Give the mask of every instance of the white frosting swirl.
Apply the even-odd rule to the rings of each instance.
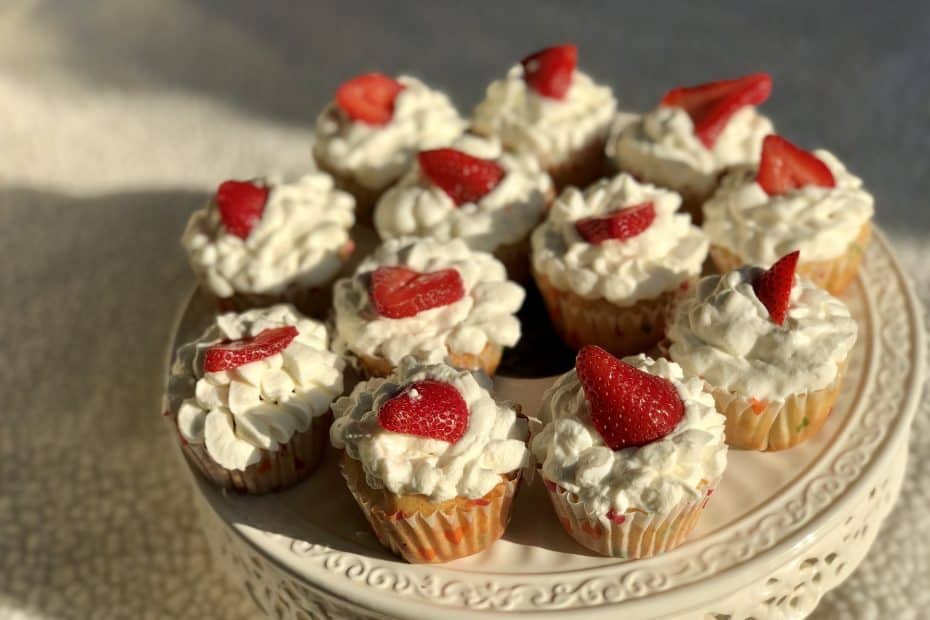
[[[708,149],[695,134],[693,121],[683,108],[662,106],[638,119],[626,115],[619,117],[612,127],[607,146],[607,153],[621,170],[625,170],[646,181],[683,192],[703,195],[713,190],[720,172],[729,167],[759,162],[762,140],[774,131],[771,121],[751,106],[744,107],[734,114],[719,135],[712,149]]]
[[[504,266],[490,254],[471,251],[462,239],[443,242],[431,239],[405,239],[387,240],[360,264],[354,276],[337,281],[334,290],[336,345],[356,354],[381,357],[396,365],[405,356],[412,355],[422,362],[436,363],[446,359],[448,351],[469,354],[479,354],[489,342],[503,346],[513,346],[520,338],[520,324],[515,314],[522,304],[525,294],[522,287],[508,280]],[[454,268],[461,274],[465,295],[454,303],[423,311],[411,317],[395,319],[378,315],[369,294],[371,273],[379,266],[402,265],[422,273]]]
[[[396,79],[405,87],[395,98],[393,117],[385,125],[374,125],[353,121],[345,115],[335,102],[330,103],[319,116],[316,122],[313,148],[314,156],[322,167],[352,178],[366,188],[378,190],[388,186],[403,174],[418,151],[445,145],[464,131],[466,124],[446,95],[440,91],[431,89],[418,79],[408,76],[400,76]]]
[[[544,395],[539,417],[546,426],[530,440],[531,449],[544,478],[559,485],[579,498],[587,513],[594,516],[604,516],[611,510],[621,514],[632,507],[655,514],[666,512],[681,501],[699,499],[704,488],[700,485],[715,482],[722,474],[726,466],[727,447],[724,441],[725,418],[716,411],[713,398],[703,391],[703,383],[697,379],[686,379],[679,365],[663,359],[653,360],[643,354],[623,359],[638,369],[669,380],[675,387],[685,406],[683,418],[668,435],[643,446],[611,450],[593,425],[583,388],[574,369],[563,375]]]
[[[236,293],[265,294],[278,294],[291,285],[313,287],[328,283],[339,271],[343,262],[341,255],[349,239],[349,229],[354,225],[354,199],[348,194],[334,188],[332,177],[323,173],[311,173],[292,183],[284,183],[278,178],[259,179],[258,184],[271,188],[261,217],[245,240],[227,231],[214,201],[192,214],[181,240],[193,269],[207,289],[218,297],[229,297]]]
[[[588,187],[584,192],[572,187],[566,189],[555,202],[545,222],[532,235],[532,257],[534,269],[543,274],[560,290],[569,290],[588,299],[603,298],[619,306],[631,306],[640,300],[652,298],[677,287],[683,282],[698,275],[708,252],[708,243],[701,230],[692,225],[688,215],[677,211],[682,201],[677,194],[651,185],[637,183],[630,175],[623,173],[611,179],[603,179]],[[604,215],[623,206],[630,206],[652,201],[657,215],[651,226],[637,236],[624,240],[608,240],[598,245],[588,243],[577,232],[575,223],[582,218]]]
[[[457,139],[451,146],[473,156],[494,161],[504,169],[505,175],[494,189],[477,201],[457,206],[445,192],[425,178],[416,161],[402,180],[383,195],[376,208],[374,218],[375,227],[382,239],[406,236],[431,237],[444,241],[456,238],[464,239],[473,250],[492,252],[502,245],[516,242],[527,236],[544,215],[552,189],[551,179],[531,156],[503,152],[499,141],[466,134]]]
[[[166,399],[170,411],[175,414],[180,435],[191,444],[203,444],[211,458],[227,470],[242,470],[261,460],[261,450],[276,451],[296,433],[306,431],[312,419],[329,411],[331,402],[342,393],[344,361],[327,349],[328,335],[324,324],[303,317],[289,304],[280,304],[267,308],[219,315],[200,338],[179,348],[172,366]],[[257,336],[263,330],[294,325],[299,333],[280,353],[233,369],[216,372],[203,372],[203,357],[206,350],[219,342]]]
[[[828,151],[818,150],[813,152],[834,174],[836,186],[832,188],[809,186],[798,188],[781,195],[769,196],[756,181],[757,170],[746,167],[734,170],[725,176],[716,192],[704,205],[704,230],[713,244],[729,249],[749,264],[768,265],[791,251],[800,250],[802,262],[832,259],[844,253],[873,215],[873,197],[863,189],[861,179],[853,175]]]
[[[712,386],[736,392],[759,400],[780,401],[792,395],[826,388],[837,376],[839,364],[844,362],[857,337],[858,326],[843,303],[807,280],[796,276],[793,284],[787,318],[781,326],[774,323],[765,307],[756,296],[751,283],[764,269],[756,267],[745,267],[720,276],[710,276],[701,280],[694,294],[680,304],[668,330],[671,358],[682,366],[688,376],[701,377]]]
[[[476,107],[472,123],[474,130],[481,134],[497,136],[508,149],[533,155],[547,168],[563,162],[594,141],[606,137],[616,106],[616,101],[609,87],[595,84],[589,76],[577,70],[573,73],[571,85],[563,99],[554,99],[537,94],[523,79],[523,66],[517,65],[511,68],[504,79],[492,82],[487,89],[486,98]]]
[[[422,494],[435,503],[457,497],[481,498],[502,481],[501,475],[516,471],[527,463],[528,453],[525,443],[527,435],[525,419],[518,418],[510,403],[498,404],[472,373],[455,369],[444,364],[424,366],[408,356],[399,365],[394,374],[385,379],[373,379],[357,385],[350,396],[341,398],[333,405],[335,419],[330,431],[331,443],[338,449],[345,449],[348,456],[361,462],[369,486],[399,495]],[[465,434],[455,443],[384,430],[378,423],[378,414],[382,405],[409,384],[430,379],[452,384],[459,392],[468,407],[468,424]]]

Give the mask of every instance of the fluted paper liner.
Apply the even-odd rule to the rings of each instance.
[[[483,350],[478,355],[448,351],[448,364],[456,368],[467,370],[481,370],[490,377],[493,377],[501,360],[503,350],[500,345],[488,342]],[[394,371],[395,367],[391,362],[384,358],[366,355],[357,355],[358,367],[366,377],[387,377]]]

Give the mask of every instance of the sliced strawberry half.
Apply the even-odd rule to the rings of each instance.
[[[418,154],[418,163],[424,175],[434,184],[445,192],[457,206],[477,201],[490,192],[499,184],[505,173],[502,167],[492,161],[475,157],[450,147],[423,151]]]
[[[236,368],[246,364],[270,357],[284,350],[299,333],[295,326],[284,326],[282,327],[265,329],[254,337],[222,343],[209,347],[205,352],[203,366],[205,372],[217,372]]]
[[[395,100],[399,93],[406,87],[392,77],[379,73],[371,73],[358,76],[344,83],[336,91],[336,103],[350,119],[372,125],[383,125],[389,122],[393,117]]]
[[[246,239],[254,227],[261,218],[270,192],[269,188],[260,186],[248,181],[227,180],[220,185],[214,197],[224,226],[228,232],[242,239]]]
[[[794,189],[806,186],[835,187],[835,178],[829,167],[812,153],[798,147],[780,136],[773,134],[766,137],[763,142],[760,164],[757,176],[757,182],[768,195],[780,195]]]
[[[372,275],[370,293],[377,313],[382,316],[396,319],[410,317],[429,309],[454,303],[464,297],[464,286],[460,273],[455,269],[446,269],[424,274],[400,265],[379,267]]]
[[[524,71],[523,76],[527,84],[536,92],[545,97],[556,99],[563,99],[571,85],[574,71],[577,65],[577,48],[573,43],[547,48],[525,57],[521,62]]]
[[[576,359],[576,371],[584,391],[593,424],[608,446],[613,450],[644,445],[660,439],[673,430],[684,416],[684,405],[674,385],[666,379],[649,374],[624,362],[597,346],[587,345],[580,350]]]
[[[758,299],[767,309],[773,322],[782,326],[788,314],[790,297],[799,256],[799,251],[795,251],[784,256],[774,263],[769,269],[758,276],[753,283],[753,288]]]
[[[408,385],[399,393],[383,403],[378,413],[379,425],[385,430],[455,443],[464,435],[468,425],[468,408],[464,399],[455,387],[447,383],[435,380],[425,380]]]
[[[589,243],[599,245],[608,239],[625,240],[637,236],[646,230],[655,220],[656,214],[653,201],[622,208],[611,212],[605,216],[584,218],[575,222],[575,227],[579,235]]]
[[[694,125],[695,134],[708,149],[712,149],[718,137],[733,115],[742,108],[749,105],[758,105],[766,101],[771,92],[772,84],[771,77],[766,73],[755,73],[735,79],[713,82],[690,87],[681,87],[673,89],[666,93],[660,105],[683,108],[690,116]]]

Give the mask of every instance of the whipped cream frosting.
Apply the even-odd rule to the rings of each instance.
[[[682,199],[677,194],[651,185],[638,183],[631,175],[623,173],[611,179],[602,179],[583,191],[569,186],[556,200],[545,222],[532,235],[532,258],[534,269],[548,278],[556,288],[573,292],[587,299],[603,298],[618,306],[630,306],[643,299],[653,298],[698,275],[708,252],[708,242],[700,229],[692,225],[689,215],[677,211]],[[586,217],[603,216],[623,206],[631,206],[652,201],[657,216],[650,227],[635,237],[624,240],[609,240],[597,245],[586,242],[577,232],[575,222]]]
[[[757,267],[744,267],[720,276],[710,276],[701,280],[694,294],[680,304],[668,329],[671,358],[682,366],[688,376],[700,377],[713,386],[765,401],[781,401],[791,395],[826,388],[837,378],[839,365],[845,361],[857,337],[858,326],[843,303],[806,279],[795,276],[791,293],[787,318],[781,326],[774,323],[765,307],[755,295],[751,284],[764,269]]]
[[[592,142],[606,137],[616,106],[616,101],[609,87],[598,85],[587,75],[577,69],[573,74],[572,83],[563,99],[553,99],[538,94],[523,80],[523,66],[517,65],[510,69],[506,77],[491,83],[487,89],[486,97],[475,109],[472,125],[474,130],[481,134],[497,136],[509,150],[533,154],[545,167],[555,166],[569,158]]]
[[[396,365],[405,356],[412,355],[422,362],[436,363],[446,359],[448,351],[467,354],[478,354],[490,343],[512,347],[521,337],[520,323],[515,314],[522,304],[525,294],[522,286],[507,280],[505,266],[489,254],[471,251],[463,240],[440,241],[432,239],[399,238],[386,241],[361,263],[353,277],[338,280],[334,288],[336,347],[352,353],[384,358]],[[369,293],[371,275],[379,266],[401,265],[422,273],[454,268],[461,274],[465,295],[454,303],[423,311],[411,317],[395,319],[377,315]]]
[[[763,138],[774,131],[771,121],[751,106],[744,107],[734,114],[719,135],[712,149],[708,149],[695,134],[693,121],[683,108],[663,106],[637,119],[628,115],[619,116],[612,127],[607,146],[607,154],[619,168],[658,185],[689,193],[706,194],[713,190],[720,172],[732,166],[756,163],[760,157]]]
[[[307,430],[313,418],[329,412],[331,402],[342,393],[344,361],[327,349],[328,335],[324,324],[303,317],[289,304],[280,304],[267,308],[219,315],[200,338],[179,348],[172,366],[166,398],[168,410],[175,414],[179,432],[191,444],[204,445],[211,458],[223,467],[232,470],[242,470],[260,461],[262,450],[276,451],[296,434]],[[219,342],[257,336],[265,329],[294,325],[299,333],[280,353],[232,369],[216,372],[203,372],[203,357],[206,350]]]
[[[574,369],[562,375],[544,395],[539,417],[544,425],[541,431],[533,435],[530,446],[544,478],[559,485],[577,496],[589,515],[604,516],[611,510],[621,514],[632,507],[654,513],[666,512],[682,501],[700,499],[705,484],[713,483],[721,476],[726,466],[727,447],[724,441],[725,418],[716,411],[713,397],[703,391],[703,382],[698,379],[686,379],[679,365],[664,359],[653,360],[643,354],[623,359],[636,368],[668,380],[674,385],[685,407],[683,418],[671,432],[656,441],[642,446],[611,450],[593,425],[583,387]]]
[[[388,186],[404,173],[419,150],[444,146],[464,131],[466,124],[445,94],[428,87],[418,79],[408,76],[400,76],[396,79],[405,87],[395,98],[393,118],[382,126],[353,121],[344,114],[336,103],[332,102],[325,108],[316,121],[313,154],[322,167],[340,174],[349,176],[366,188],[378,190]]]
[[[369,486],[399,495],[422,494],[435,503],[458,497],[477,498],[484,496],[502,481],[501,476],[527,465],[528,453],[525,443],[527,436],[525,419],[518,418],[510,403],[497,403],[471,372],[456,370],[444,364],[423,365],[408,356],[398,366],[394,374],[384,379],[372,379],[357,385],[350,396],[341,398],[333,405],[335,419],[330,431],[332,446],[346,451],[348,456],[361,462]],[[429,379],[444,382],[456,387],[468,407],[468,423],[466,433],[455,443],[385,430],[378,423],[378,413],[382,405],[407,385]]]
[[[791,251],[800,250],[802,262],[832,259],[844,253],[873,215],[873,198],[863,187],[861,179],[851,174],[835,156],[822,149],[813,152],[833,173],[837,185],[833,188],[810,186],[800,187],[781,195],[769,196],[756,181],[757,170],[749,167],[735,169],[724,177],[718,190],[704,205],[704,230],[712,243],[730,250],[749,264],[768,265]]]
[[[192,214],[181,240],[193,269],[205,287],[217,297],[230,297],[236,293],[259,294],[280,294],[290,285],[313,287],[326,284],[336,276],[344,262],[341,255],[350,239],[348,230],[354,225],[354,200],[351,195],[336,189],[330,176],[323,173],[311,173],[292,183],[285,183],[275,177],[257,180],[258,184],[269,187],[270,191],[261,218],[244,240],[226,230],[215,202]]]
[[[544,215],[552,190],[551,178],[540,167],[536,159],[530,156],[503,152],[499,141],[466,134],[453,141],[451,147],[476,157],[493,160],[502,167],[505,173],[499,184],[490,192],[476,201],[458,206],[445,192],[426,178],[415,160],[411,169],[399,183],[384,194],[377,205],[374,215],[375,226],[382,239],[406,236],[431,237],[444,241],[456,238],[464,239],[472,249],[491,252],[503,245],[517,242],[526,237]]]

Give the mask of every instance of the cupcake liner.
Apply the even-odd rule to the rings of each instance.
[[[608,163],[605,153],[605,148],[607,136],[605,131],[562,161],[546,166],[546,170],[552,179],[557,193],[570,185],[582,189],[608,173]]]
[[[494,257],[504,264],[509,279],[522,284],[528,282],[530,278],[530,236],[528,233],[527,236],[515,242],[498,246],[493,252]]]
[[[220,312],[242,312],[256,308],[263,308],[282,303],[291,303],[304,315],[312,318],[325,319],[332,304],[332,288],[331,283],[321,287],[305,288],[295,286],[289,287],[279,295],[265,294],[236,293],[232,296],[223,298],[215,297],[217,307]]]
[[[490,377],[493,377],[500,363],[503,351],[500,345],[488,342],[483,350],[478,354],[459,353],[451,351],[448,352],[448,364],[456,368],[470,370],[481,370]],[[368,378],[389,376],[394,370],[395,366],[385,358],[361,354],[357,356],[357,365],[360,371]]]
[[[318,168],[324,171],[332,177],[337,188],[351,194],[355,199],[355,213],[356,223],[371,226],[373,222],[373,215],[376,204],[386,189],[395,183],[396,179],[381,188],[374,189],[367,187],[358,182],[352,175],[332,169],[319,159],[314,156]]]

